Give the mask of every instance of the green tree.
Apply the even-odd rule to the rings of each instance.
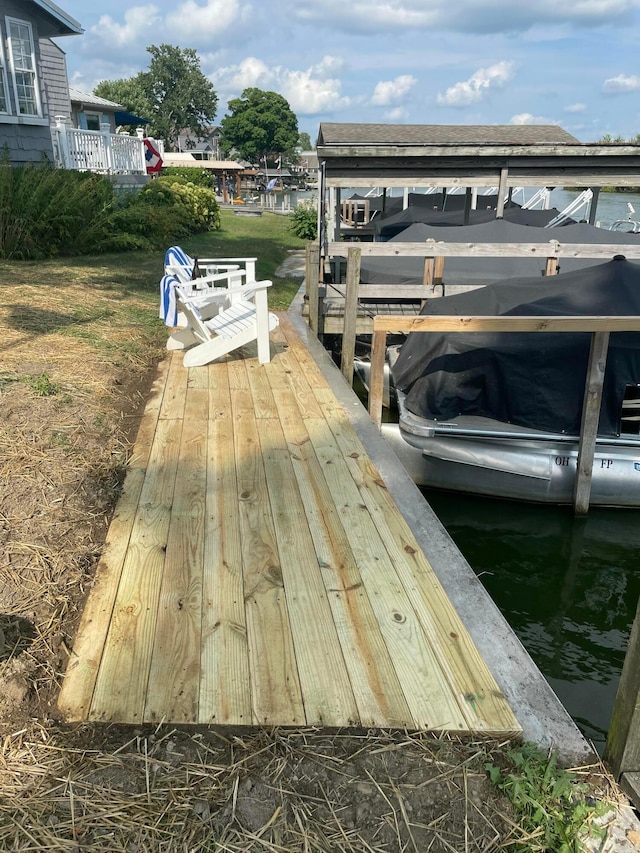
[[[163,44],[159,46],[152,45],[146,48],[152,57],[148,69],[129,79],[101,82],[94,93],[120,103],[127,109],[151,121],[148,131],[149,135],[163,139],[168,150],[175,148],[180,130],[187,130],[197,139],[204,138],[216,115],[218,98],[211,83],[200,70],[200,62],[195,50]]]
[[[229,114],[222,119],[221,126],[222,135],[221,146],[226,156],[234,150],[237,155],[244,159],[255,163],[267,158],[273,166],[277,157],[282,155],[284,161],[293,159],[299,138],[297,118],[286,99],[278,93],[247,87],[239,98],[229,101],[228,106]]]
[[[300,132],[298,142],[298,148],[302,151],[309,151],[313,149],[309,133],[305,132]]]
[[[137,76],[132,78],[109,81],[109,80],[102,81],[94,88],[94,94],[98,96],[122,105],[129,112],[139,117],[151,119],[151,108]]]

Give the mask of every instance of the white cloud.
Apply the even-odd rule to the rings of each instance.
[[[509,124],[516,125],[555,125],[560,123],[558,121],[542,116],[536,116],[529,113],[523,113],[512,116]]]
[[[244,19],[248,7],[240,5],[240,0],[207,0],[202,4],[194,0],[186,0],[162,15],[157,5],[150,4],[132,7],[124,12],[124,23],[119,23],[109,15],[102,15],[97,24],[89,29],[93,45],[99,45],[101,51],[108,46],[111,52],[115,49],[148,44],[161,41],[173,44],[180,42],[195,46],[210,43],[210,39],[226,31],[236,22]]]
[[[607,93],[623,93],[632,92],[640,90],[640,77],[636,75],[628,75],[620,74],[615,77],[607,79],[603,86],[603,91]]]
[[[142,38],[146,37],[147,33],[161,21],[158,8],[153,5],[133,7],[124,13],[124,24],[119,24],[108,15],[101,16],[97,25],[91,28],[91,33],[99,37],[102,42],[109,43],[116,47],[123,47],[137,43]]]
[[[349,31],[368,32],[407,29],[445,30],[482,33],[511,31],[524,32],[538,27],[542,35],[544,27],[557,28],[566,24],[575,27],[603,26],[629,21],[640,6],[640,0],[573,0],[569,3],[560,4],[555,0],[529,0],[525,3],[512,0],[493,0],[489,2],[474,0],[431,0],[427,3],[423,0],[354,0],[348,5],[341,0],[288,0],[287,14],[301,21]]]
[[[510,62],[502,61],[486,68],[478,69],[468,80],[459,82],[448,88],[444,94],[438,93],[437,98],[437,103],[444,106],[464,107],[482,100],[489,90],[503,85],[513,77],[514,71],[514,65]]]
[[[586,104],[582,103],[574,103],[564,107],[564,112],[575,113],[583,112],[587,109]]]
[[[204,36],[216,35],[228,29],[233,22],[240,16],[240,8],[238,0],[206,0],[203,6],[194,0],[187,0],[166,15],[165,24],[171,33],[171,39],[200,39]]]
[[[390,110],[386,111],[384,115],[385,119],[391,122],[401,122],[408,118],[408,113],[406,109],[402,107],[397,107]]]
[[[219,69],[211,76],[217,88],[230,93],[229,97],[238,96],[245,88],[254,87],[277,92],[286,98],[294,112],[301,115],[313,115],[325,111],[343,110],[350,105],[350,100],[341,94],[341,80],[333,75],[343,66],[341,60],[327,55],[317,64],[305,70],[293,70],[278,66],[269,66],[263,61],[254,57],[245,58],[238,66],[231,66]]]
[[[390,81],[381,81],[377,83],[373,94],[371,104],[379,106],[387,106],[401,101],[416,84],[417,80],[411,75],[401,75]]]

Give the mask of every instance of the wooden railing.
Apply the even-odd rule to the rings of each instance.
[[[346,380],[351,384],[353,376],[353,353],[355,349],[358,301],[364,298],[412,299],[419,302],[432,295],[433,286],[442,282],[447,257],[538,257],[545,260],[546,276],[557,273],[559,263],[563,258],[590,259],[595,263],[609,260],[618,253],[630,260],[640,260],[640,245],[616,244],[614,233],[609,244],[566,244],[554,239],[547,242],[523,243],[447,243],[430,240],[418,243],[366,243],[330,242],[327,247],[327,258],[347,257],[346,284],[341,286],[344,305],[341,369]],[[383,284],[372,285],[360,283],[360,266],[362,257],[419,257],[424,259],[423,280],[412,285]],[[316,335],[321,335],[324,306],[324,291],[321,275],[322,264],[317,243],[309,246],[306,277],[310,326]],[[332,286],[332,301],[342,298],[336,287]]]
[[[146,174],[146,166],[144,140],[140,137],[112,133],[108,130],[92,131],[69,127],[60,122],[52,128],[52,135],[55,159],[58,166],[74,170],[98,172],[106,174]]]
[[[574,491],[574,509],[577,516],[586,514],[589,506],[591,482],[610,332],[640,331],[640,316],[525,316],[487,316],[465,317],[447,315],[406,317],[380,316],[373,318],[373,334],[369,391],[369,413],[377,427],[381,427],[384,370],[387,336],[389,332],[407,334],[415,332],[590,332],[592,336],[585,390],[577,460],[577,473]]]

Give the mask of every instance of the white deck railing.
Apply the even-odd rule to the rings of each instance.
[[[55,161],[59,167],[76,170],[98,172],[108,174],[146,174],[145,145],[142,137],[119,134],[112,134],[108,128],[100,131],[92,131],[69,127],[61,121],[51,127]]]

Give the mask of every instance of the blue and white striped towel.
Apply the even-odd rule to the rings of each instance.
[[[178,311],[176,299],[176,287],[179,283],[175,276],[166,274],[162,279],[160,283],[160,308],[159,315],[166,325],[173,328],[178,325]]]

